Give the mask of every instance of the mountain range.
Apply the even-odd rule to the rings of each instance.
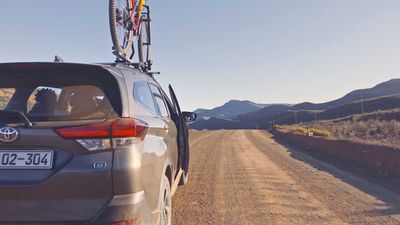
[[[198,109],[194,112],[197,114],[199,118],[206,118],[208,117],[215,118],[232,119],[236,117],[241,114],[245,114],[251,112],[259,110],[270,105],[266,104],[259,104],[249,101],[230,100],[230,101],[221,106],[211,109]]]
[[[266,128],[274,124],[290,124],[311,121],[317,119],[333,119],[364,112],[370,112],[382,109],[400,108],[400,79],[392,79],[370,88],[355,90],[338,99],[323,103],[316,104],[309,102],[305,102],[293,105],[285,104],[259,104],[248,101],[244,101],[232,100],[221,106],[213,109],[199,109],[195,111],[198,115],[199,120],[189,125],[193,129],[207,129],[211,130],[220,129],[239,129]]]

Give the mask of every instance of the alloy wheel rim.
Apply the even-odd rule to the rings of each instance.
[[[165,188],[164,191],[163,201],[162,214],[162,225],[170,225],[170,220],[169,218],[171,214],[171,203],[169,197],[169,192],[167,188]]]

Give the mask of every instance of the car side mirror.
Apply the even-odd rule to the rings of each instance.
[[[182,112],[182,116],[185,118],[183,118],[187,123],[195,121],[197,117],[197,114],[193,112]]]

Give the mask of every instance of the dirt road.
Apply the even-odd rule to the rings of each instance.
[[[400,196],[382,187],[315,159],[301,151],[283,146],[275,142],[267,132],[259,131],[211,131],[206,132],[192,132],[191,137],[191,168],[188,185],[179,189],[173,199],[173,223],[177,225],[220,224],[325,224],[400,224]]]

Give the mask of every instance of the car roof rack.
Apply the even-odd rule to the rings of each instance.
[[[158,72],[144,72],[147,74],[151,76],[155,75],[159,75],[162,73]]]
[[[144,68],[142,63],[134,62],[133,62],[129,60],[122,60],[119,58],[118,57],[115,61],[116,64],[121,63],[121,64],[125,64],[126,66],[130,66],[141,71],[142,72],[148,75],[153,77],[154,75],[158,75],[162,73],[158,72],[148,71]]]

